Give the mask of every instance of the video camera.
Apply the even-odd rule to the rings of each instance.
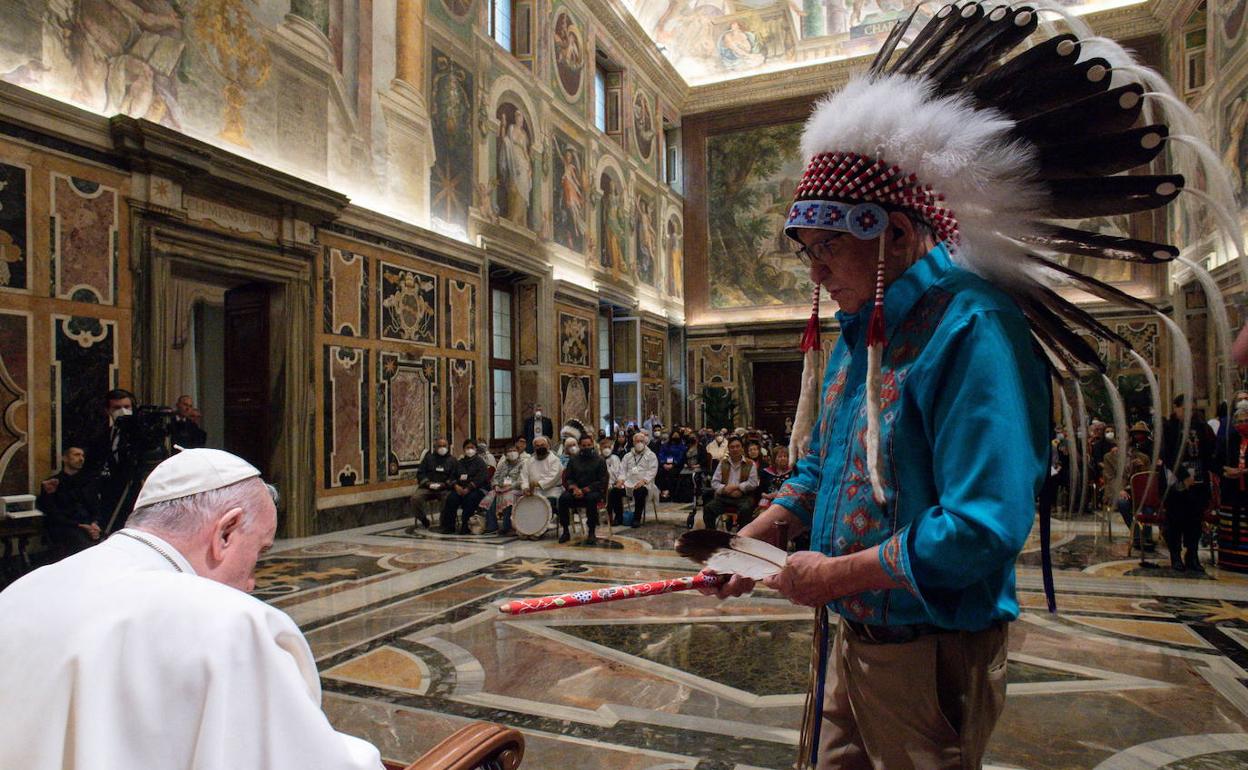
[[[172,407],[157,405],[146,405],[138,407],[133,414],[120,416],[115,421],[121,439],[122,453],[134,466],[141,466],[146,463],[154,461],[153,465],[170,456],[171,452],[168,439],[172,434],[176,412]]]

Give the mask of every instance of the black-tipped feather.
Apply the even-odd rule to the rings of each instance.
[[[1182,190],[1185,181],[1181,175],[1139,175],[1092,178],[1070,178],[1049,180],[1044,183],[1052,194],[1044,207],[1043,215],[1058,219],[1075,219],[1133,213],[1162,207],[1171,202]]]
[[[943,20],[939,27],[927,41],[922,49],[918,50],[904,63],[900,63],[892,71],[904,74],[914,74],[920,72],[941,54],[950,43],[958,38],[966,29],[979,20],[985,11],[976,3],[955,8],[950,18]]]
[[[1111,81],[1110,64],[1105,59],[1092,58],[1068,68],[1054,70],[1043,77],[1033,76],[1024,76],[1011,80],[1007,88],[998,96],[989,100],[992,106],[1008,114],[1017,121],[1107,90]],[[976,98],[984,99],[979,93],[975,92]]]
[[[1135,125],[1142,111],[1144,87],[1137,83],[1130,83],[1033,116],[1019,122],[1014,130],[1014,134],[1038,146],[1060,144],[1126,130]]]
[[[1120,261],[1147,263],[1159,263],[1169,261],[1177,257],[1179,252],[1177,248],[1168,244],[1133,239],[1065,227],[1053,227],[1048,233],[1024,238],[1026,242],[1046,247],[1059,253]]]
[[[1071,67],[1078,61],[1081,48],[1074,34],[1064,34],[1052,38],[1016,55],[997,68],[975,79],[967,89],[983,101],[990,101],[1011,88],[1011,84],[1021,78],[1036,78],[1043,79],[1053,72]]]
[[[1051,346],[1056,350],[1064,351],[1078,362],[1103,372],[1107,369],[1097,351],[1078,334],[1067,327],[1061,318],[1051,310],[1038,298],[1017,296],[1015,297],[1034,330],[1039,329],[1049,338]]]
[[[1074,304],[1064,299],[1049,287],[1041,287],[1041,293],[1049,308],[1059,315],[1064,317],[1071,325],[1082,328],[1094,336],[1130,348],[1130,343],[1085,311]]]
[[[928,75],[935,83],[938,92],[947,93],[961,88],[965,83],[979,74],[1028,37],[1036,29],[1038,16],[1033,9],[1027,7],[1011,9],[1002,6],[985,15],[974,39],[958,46],[955,51],[944,54],[928,71]],[[1004,15],[997,20],[998,12]]]
[[[881,49],[877,54],[869,69],[869,76],[873,79],[881,74],[887,66],[895,50],[903,38],[918,13],[919,8],[917,4],[907,18],[898,20],[894,25],[892,30]]]
[[[1066,276],[1085,290],[1107,302],[1130,308],[1136,308],[1149,313],[1154,313],[1158,310],[1149,302],[1130,295],[1110,285],[1062,265],[1035,255],[1026,255],[1033,261]]]
[[[705,563],[715,551],[729,547],[734,536],[730,532],[713,529],[702,529],[700,530],[690,530],[680,535],[675,544],[675,549],[678,554],[699,563]]]
[[[895,73],[911,59],[925,49],[931,39],[937,34],[944,24],[952,22],[957,10],[957,5],[949,4],[939,9],[928,22],[920,30],[913,41],[897,56],[896,60],[891,66],[881,70],[886,72]]]
[[[1084,176],[1107,176],[1150,164],[1163,149],[1165,140],[1168,136],[1168,128],[1164,125],[1153,125],[1062,144],[1050,145],[1041,148],[1038,156],[1040,168],[1039,178],[1044,179]]]

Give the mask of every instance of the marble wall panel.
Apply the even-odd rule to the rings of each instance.
[[[663,386],[659,383],[645,383],[643,387],[642,396],[642,414],[649,416],[657,414],[666,425],[667,420],[662,407],[662,398]]]
[[[458,451],[465,439],[477,437],[475,361],[468,359],[447,359],[449,402],[449,429],[451,445]]]
[[[590,332],[592,321],[589,317],[559,312],[559,363],[562,365],[588,368],[591,364],[591,336]]]
[[[536,283],[523,283],[517,286],[517,321],[518,349],[517,364],[521,366],[539,364],[538,299],[538,288]]]
[[[369,271],[369,257],[346,250],[326,249],[324,256],[323,292],[324,308],[324,333],[358,337],[368,337]]]
[[[449,278],[445,282],[447,289],[447,295],[445,316],[447,320],[447,347],[454,350],[473,351],[476,347],[477,290],[475,283]]]
[[[21,164],[0,160],[0,289],[28,290],[29,286],[29,254],[32,243],[30,200],[30,167]]]
[[[33,481],[30,477],[30,380],[31,332],[29,315],[23,313],[0,311],[0,495],[24,494],[29,492]]]
[[[733,348],[731,344],[713,344],[702,347],[701,359],[700,384],[721,385],[730,384],[733,380]]]
[[[560,422],[565,423],[571,419],[577,419],[587,426],[593,426],[593,393],[591,377],[587,375],[573,374],[561,374],[560,379]]]
[[[437,435],[441,436],[438,375],[438,359],[434,357],[419,357],[406,353],[381,352],[378,385],[379,454],[384,460],[384,471],[379,472],[379,478],[394,479],[413,475],[422,456]]]
[[[115,321],[83,316],[52,315],[51,320],[52,369],[51,376],[51,408],[52,436],[50,462],[52,467],[57,467],[61,453],[66,444],[84,442],[100,421],[101,395],[118,384],[118,329]]]
[[[357,348],[330,345],[324,347],[324,487],[331,488],[367,483],[369,478],[368,407],[368,385],[369,351]]]
[[[521,370],[516,373],[517,390],[516,395],[520,418],[525,419],[532,416],[535,405],[539,402],[538,388],[539,375],[537,371],[529,370]]]
[[[379,281],[380,331],[382,339],[436,346],[438,341],[437,296],[438,276],[382,262]]]
[[[51,176],[52,249],[54,293],[59,298],[104,304],[114,304],[119,220],[117,189],[86,179],[53,172]]]
[[[1117,334],[1125,339],[1145,360],[1151,366],[1155,368],[1159,367],[1160,330],[1159,326],[1160,322],[1155,319],[1144,318],[1136,320],[1126,320],[1115,323],[1114,330]]]

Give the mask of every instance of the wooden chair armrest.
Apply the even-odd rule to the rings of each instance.
[[[481,767],[488,761],[493,761],[500,770],[515,770],[520,766],[524,753],[524,738],[517,730],[500,725],[480,722],[467,725],[439,743],[414,762],[406,767],[392,762],[384,762],[386,770],[475,770]]]

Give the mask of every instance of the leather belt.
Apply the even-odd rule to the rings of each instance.
[[[844,624],[852,631],[859,641],[868,644],[901,644],[910,642],[927,635],[941,633],[950,633],[954,630],[939,627],[929,623],[922,623],[892,626],[863,624],[855,621],[843,620]]]

